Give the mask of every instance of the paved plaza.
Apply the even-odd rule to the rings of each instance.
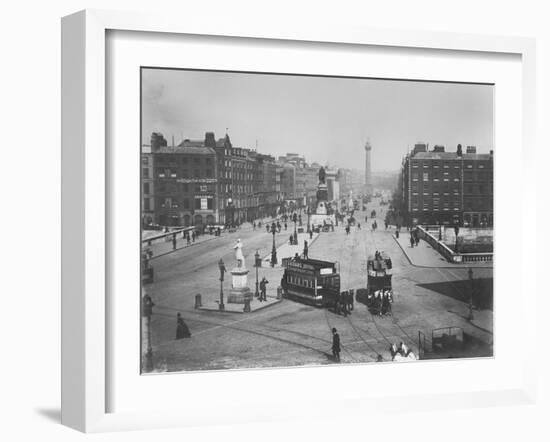
[[[200,293],[204,304],[213,304],[219,299],[220,291],[218,262],[222,257],[229,271],[234,265],[234,252],[232,246],[239,237],[243,243],[246,267],[250,269],[249,286],[253,292],[255,282],[254,255],[257,251],[263,259],[271,253],[273,236],[264,229],[254,229],[246,223],[238,232],[224,233],[221,237],[203,236],[193,245],[172,251],[168,245],[158,246],[158,251],[151,261],[155,271],[155,281],[146,287],[155,304],[151,321],[151,341],[155,371],[170,371],[249,368],[333,364],[331,357],[331,328],[336,327],[341,337],[343,362],[375,362],[380,355],[383,361],[391,361],[389,346],[393,343],[404,342],[418,354],[419,332],[431,337],[432,330],[443,327],[459,327],[480,344],[472,356],[492,354],[493,311],[489,309],[474,311],[474,320],[469,320],[468,267],[450,265],[422,241],[418,248],[408,250],[408,233],[402,234],[399,242],[394,237],[395,229],[384,230],[383,210],[375,204],[369,204],[366,211],[355,214],[362,227],[353,226],[348,236],[342,224],[333,231],[320,233],[310,244],[309,257],[339,262],[342,290],[366,287],[366,258],[377,250],[387,252],[393,260],[393,285],[394,293],[393,316],[372,316],[363,304],[356,303],[352,314],[346,317],[338,315],[329,310],[310,306],[286,299],[262,309],[242,314],[195,309],[195,296]],[[264,261],[258,277],[268,279],[267,296],[275,300],[283,271],[280,267],[271,267]],[[283,230],[274,237],[279,255],[296,253],[287,244],[294,225],[289,224],[287,231]],[[474,268],[474,277],[492,288],[492,267],[486,265]],[[180,312],[191,333],[191,338],[176,340],[176,314]],[[383,227],[374,232],[370,229],[372,218],[365,222],[365,216],[374,208],[378,213],[377,225]],[[231,287],[231,275],[227,272],[223,290],[228,293]]]

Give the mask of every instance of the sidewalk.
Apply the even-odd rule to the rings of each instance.
[[[454,264],[449,262],[438,252],[425,241],[421,239],[417,246],[411,247],[410,242],[410,233],[405,230],[405,231],[400,232],[399,238],[396,238],[394,233],[392,236],[409,260],[412,265],[420,267],[428,267],[432,268],[436,267],[443,268],[462,268],[466,267],[489,268],[493,268],[492,264],[488,264],[483,262],[477,263],[477,262],[458,264]]]
[[[146,245],[146,242],[142,247],[143,250],[151,250],[153,253],[152,259],[162,256],[166,254],[174,251],[172,241],[172,236],[168,236],[169,241],[161,240],[154,241],[151,246]],[[192,240],[188,245],[186,239],[182,237],[181,233],[176,236],[176,250],[188,247],[208,241],[220,238],[214,235],[208,234],[203,234],[196,238],[194,242]]]

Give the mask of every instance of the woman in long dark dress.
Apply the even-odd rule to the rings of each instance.
[[[181,316],[181,315],[178,311],[177,316],[177,324],[176,335],[176,339],[188,338],[192,337],[188,327]]]

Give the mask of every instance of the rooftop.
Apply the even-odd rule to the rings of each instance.
[[[489,160],[493,158],[493,155],[488,153],[477,153],[473,154],[469,153],[463,153],[461,157],[455,152],[422,152],[412,153],[411,157],[415,159],[430,159],[453,160],[463,159],[468,160]]]
[[[204,155],[215,155],[216,153],[214,149],[208,147],[188,146],[180,146],[175,147],[167,146],[160,147],[162,148],[152,153],[178,154],[183,154]]]

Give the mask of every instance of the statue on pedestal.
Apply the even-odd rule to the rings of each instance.
[[[243,245],[240,239],[239,238],[234,246],[235,254],[237,262],[237,268],[246,268],[244,256],[242,250]]]
[[[245,260],[242,249],[243,248],[243,244],[239,238],[233,247],[235,251],[235,257],[237,262],[237,266],[231,270],[232,278],[232,287],[228,299],[228,303],[233,303],[244,304],[252,299],[253,294],[248,286],[247,278],[249,271],[246,267]]]
[[[319,171],[319,184],[326,184],[326,173],[324,168],[322,166]]]

